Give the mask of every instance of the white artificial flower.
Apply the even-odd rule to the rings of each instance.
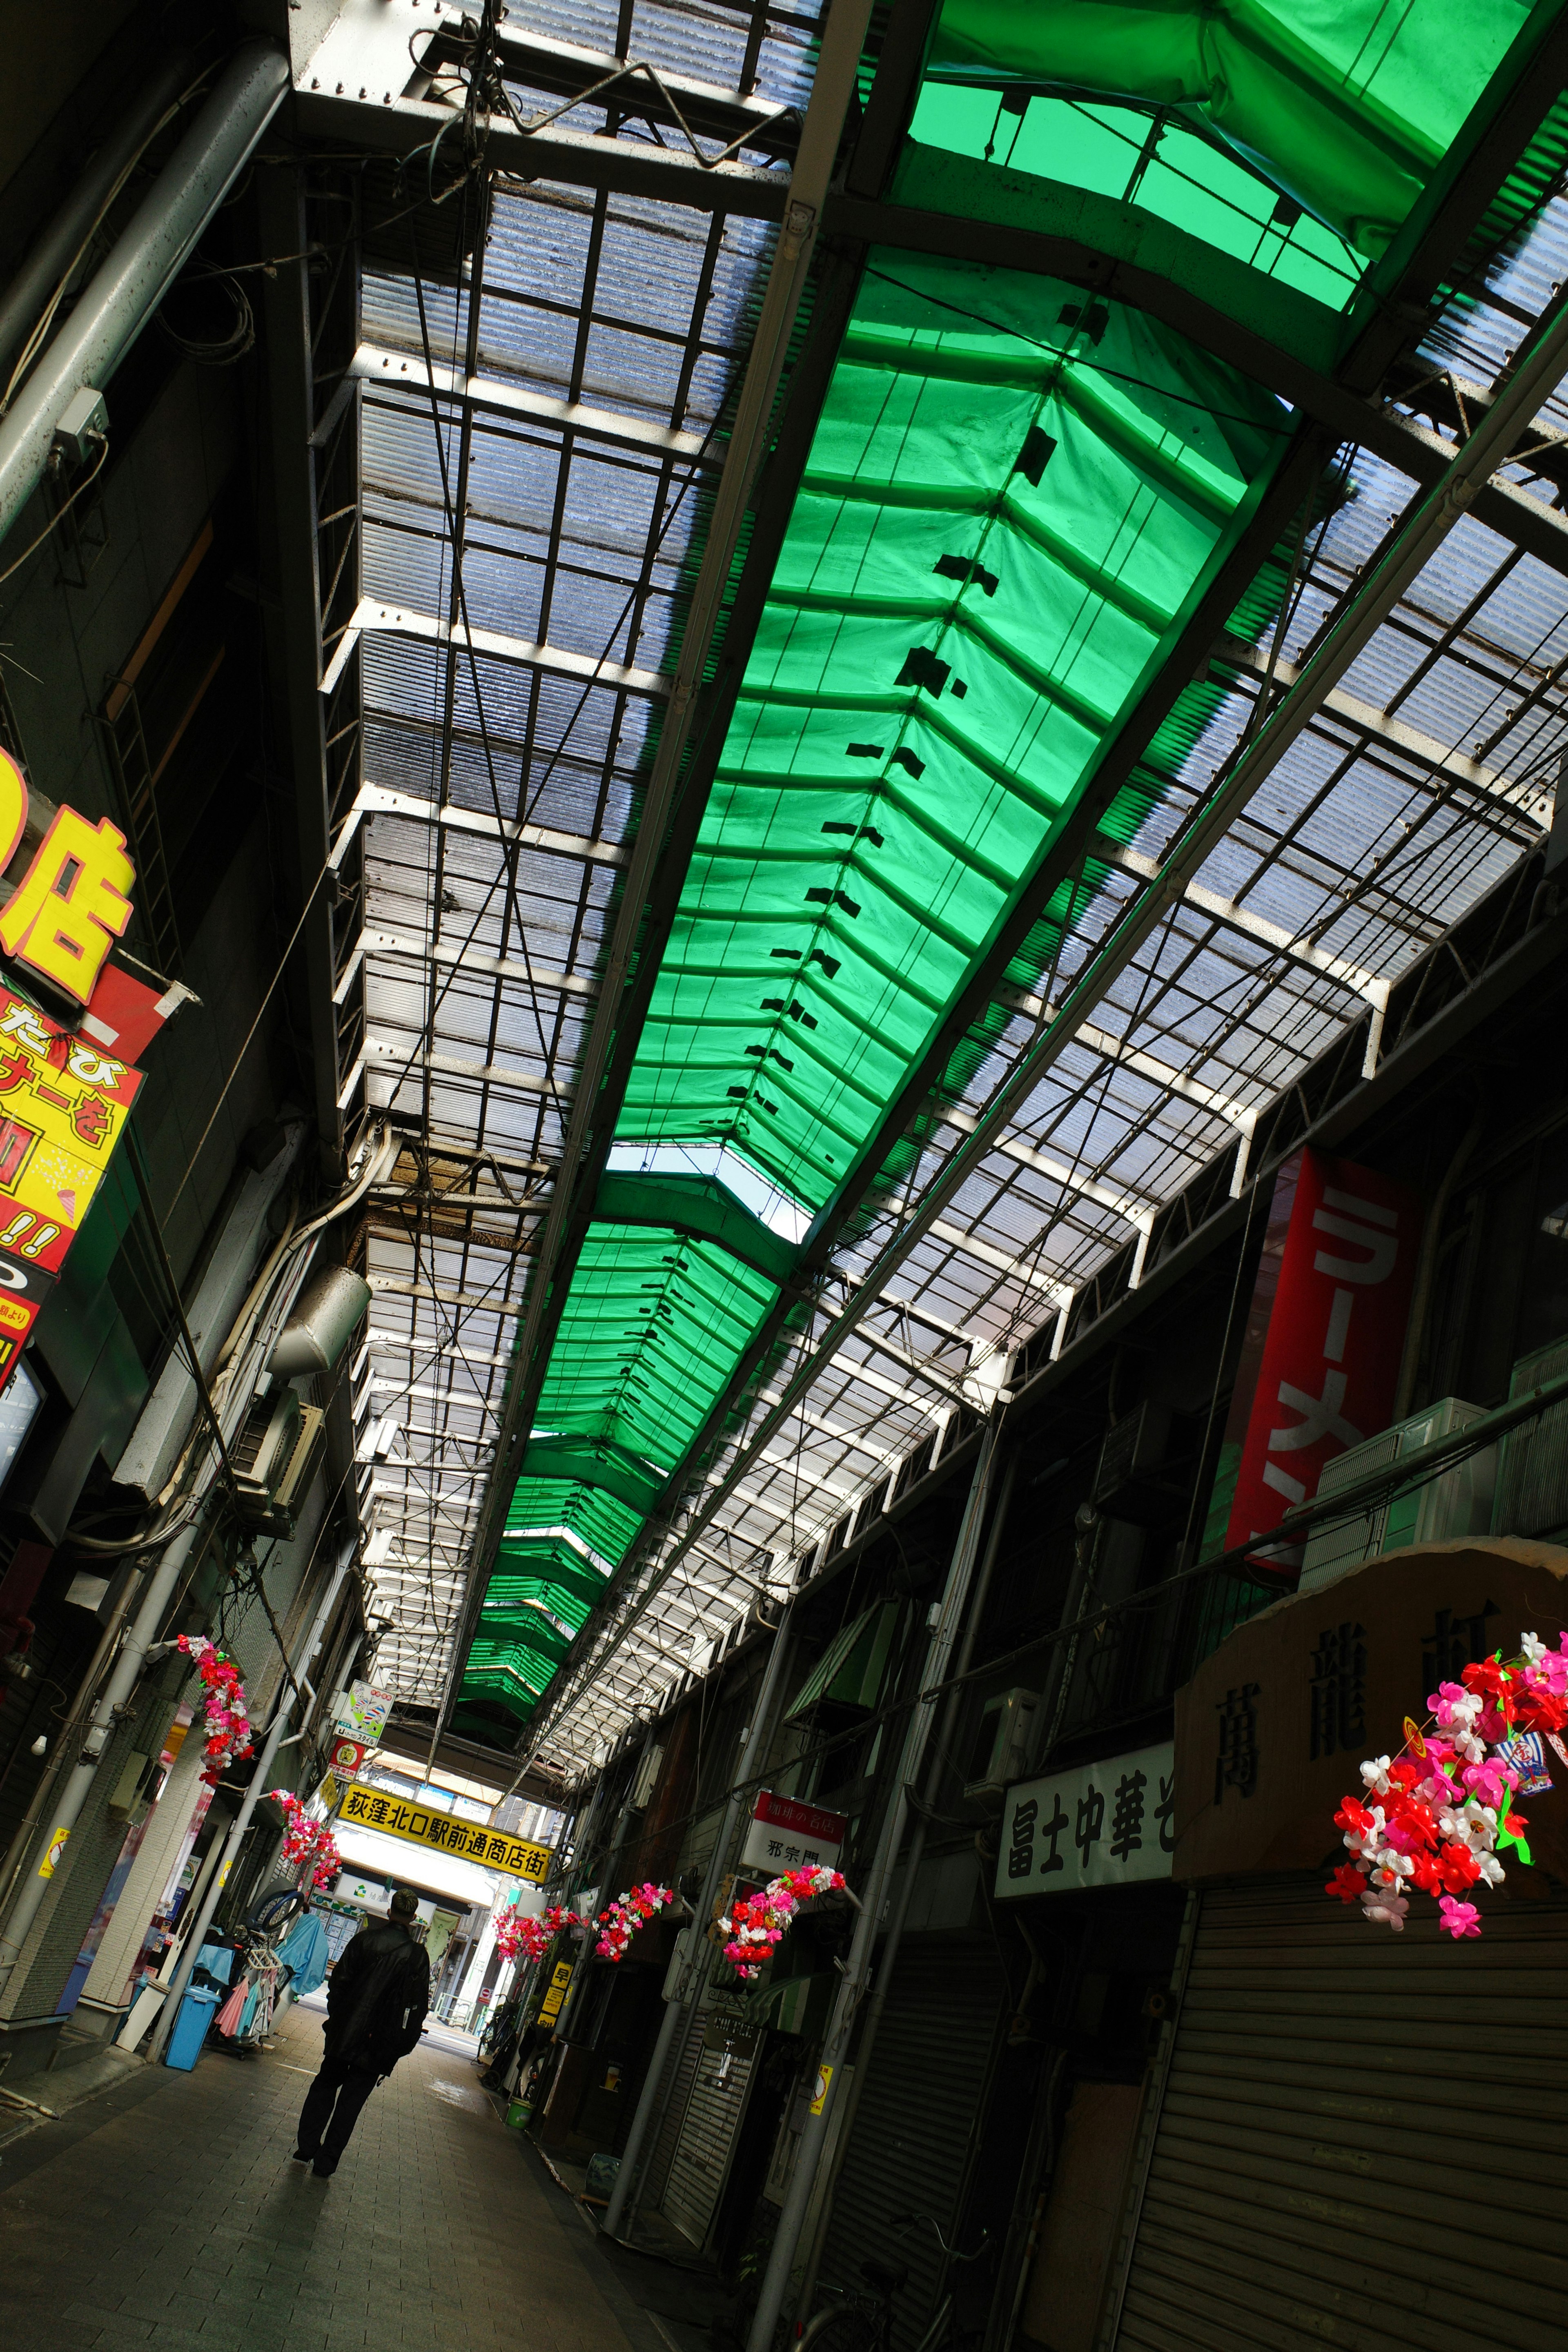
[[[1495,1854],[1489,1852],[1481,1852],[1476,1855],[1480,1880],[1489,1886],[1496,1886],[1503,1883],[1506,1874],[1503,1866],[1498,1860]]]
[[[1368,1790],[1379,1795],[1386,1795],[1389,1791],[1390,1784],[1388,1774],[1391,1759],[1387,1754],[1361,1763],[1359,1769]]]
[[[1531,1663],[1535,1663],[1546,1654],[1546,1644],[1532,1632],[1524,1632],[1521,1637],[1521,1647],[1522,1654]]]

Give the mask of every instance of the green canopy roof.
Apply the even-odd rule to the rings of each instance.
[[[843,337],[657,974],[619,1118],[611,1174],[571,1277],[535,1419],[535,1444],[576,1440],[570,1492],[545,1511],[526,1472],[528,1524],[574,1530],[613,1573],[784,1297],[795,1253],[826,1227],[898,1098],[1093,781],[1116,729],[1160,668],[1273,478],[1294,421],[1278,399],[1163,322],[1062,279],[964,260],[873,247]],[[981,217],[994,208],[973,167],[1011,167],[1009,206],[1059,207],[1060,193],[1181,236],[1187,269],[1210,248],[1228,299],[1329,361],[1341,314],[1406,219],[1530,15],[1519,0],[1285,8],[949,0],[895,191],[919,205],[922,152],[957,160],[944,184]],[[516,1609],[521,1595],[574,1624],[558,1537],[514,1536],[515,1502],[464,1690],[525,1716],[563,1643]],[[1215,708],[1214,689],[1192,683],[1100,828],[1127,840],[1177,775]],[[1037,979],[1081,905],[1058,894],[1014,978]],[[1267,575],[1231,625],[1255,636],[1278,591]]]

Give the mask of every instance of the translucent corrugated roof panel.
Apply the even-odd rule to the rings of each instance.
[[[471,1543],[621,882],[773,231],[763,223],[542,182],[500,186],[481,279],[455,289],[367,279],[364,320],[365,1032],[356,1084],[405,1123],[426,1175],[372,1230],[373,1335],[357,1373],[364,1508],[385,1545],[386,1663],[405,1699],[437,1706],[468,1626],[461,1725],[578,1765],[706,1655],[715,1634],[961,1411],[984,1409],[1026,1334],[1074,1328],[1099,1273],[1147,1245],[1164,1204],[1218,1159],[1245,1162],[1257,1118],[1353,1027],[1373,1064],[1389,987],[1542,837],[1564,749],[1565,573],[1466,515],[1194,870],[1166,889],[1163,862],[1374,566],[1413,499],[1412,479],[1363,448],[1336,458],[1235,605],[1202,673],[1183,675],[1075,864],[1048,861],[1197,595],[1270,488],[1300,421],[1272,394],[1119,299],[1020,270],[880,247],[869,253],[677,899],[585,1242],[552,1279],[559,1318],[493,1572],[464,1619]],[[1140,12],[949,0],[893,203],[997,185],[1026,225],[1082,235],[1113,216],[1220,309],[1326,370],[1377,309],[1383,269],[1436,205],[1527,21],[1522,0],[1282,10]],[[1456,446],[1568,272],[1560,122],[1551,117],[1454,257],[1465,284],[1388,379],[1384,398]],[[815,53],[795,19],[638,6],[635,46],[668,70],[801,104]],[[962,1041],[927,1067],[942,1024],[1038,876],[1037,916]],[[512,11],[525,31],[614,50],[620,19],[596,1]],[[1544,509],[1561,479],[1550,440],[1505,470]],[[806,1308],[784,1286],[818,1230],[832,1240]],[[874,1155],[883,1175],[842,1232],[835,1204]],[[900,1135],[886,1116],[918,1068],[925,1106]],[[572,121],[621,139],[655,135],[588,105]]]

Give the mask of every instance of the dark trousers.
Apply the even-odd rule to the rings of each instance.
[[[314,2157],[319,2151],[336,2159],[347,2146],[360,2114],[378,2079],[375,2074],[328,2056],[324,2060],[306,2096],[299,2119],[297,2146],[301,2152]]]

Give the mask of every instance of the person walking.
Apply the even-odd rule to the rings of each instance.
[[[331,2177],[374,2084],[417,2045],[428,2007],[429,1969],[426,1950],[410,1933],[418,1901],[413,1892],[399,1888],[392,1896],[386,1921],[366,1924],[344,1948],[329,1979],[323,2061],[300,2109],[293,2162],[310,2165],[317,2178]]]

